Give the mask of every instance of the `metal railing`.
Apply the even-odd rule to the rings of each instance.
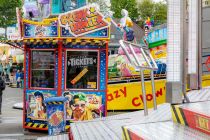
[[[149,51],[148,48],[142,46],[131,42],[123,41],[125,40],[120,40],[119,43],[131,64],[135,65],[137,69],[138,69],[140,70],[140,74],[142,87],[142,92],[144,108],[144,114],[145,116],[148,115],[148,110],[146,96],[145,84],[144,77],[144,70],[151,70],[150,75],[151,73],[151,78],[152,92],[153,98],[154,110],[158,109],[157,108],[156,97],[155,88],[154,75],[154,71],[158,69],[158,67],[152,56],[148,51]],[[147,65],[142,65],[140,58],[141,57],[138,57],[134,49],[135,48],[139,49],[141,54],[142,54],[143,58]],[[133,57],[134,59],[131,58]]]

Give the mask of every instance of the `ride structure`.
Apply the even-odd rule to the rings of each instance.
[[[90,119],[106,116],[107,104],[106,100],[107,84],[107,79],[108,75],[107,71],[108,63],[108,43],[110,35],[110,31],[109,28],[110,24],[98,10],[93,5],[89,5],[59,15],[58,17],[45,19],[40,22],[30,21],[32,20],[22,19],[21,25],[22,25],[23,44],[25,59],[24,66],[25,64],[25,74],[23,118],[23,128],[30,129],[47,130],[46,105],[43,101],[50,97],[63,96],[67,97],[68,101],[66,107],[67,120],[66,127],[68,130],[70,122],[75,121],[92,120]],[[61,120],[58,116],[58,121]]]

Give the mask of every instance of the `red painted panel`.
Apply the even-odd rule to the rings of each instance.
[[[190,110],[188,110],[183,108],[183,111],[187,122],[189,126],[190,127],[194,129],[198,130],[207,134],[210,135],[210,116],[205,115],[200,113],[194,112]]]
[[[144,140],[143,137],[140,136],[136,134],[128,129],[129,137],[130,135],[130,140]]]
[[[62,96],[62,42],[59,42],[58,47],[58,90],[57,93],[58,91],[57,95],[59,96]]]

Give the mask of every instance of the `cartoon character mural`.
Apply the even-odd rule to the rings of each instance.
[[[101,117],[103,108],[102,105],[102,97],[94,94],[85,94],[81,92],[79,92],[75,94],[73,94],[69,92],[64,92],[63,96],[68,98],[68,102],[66,106],[66,110],[67,120],[80,121],[87,120],[91,120],[95,118]]]
[[[45,120],[46,118],[46,106],[44,102],[44,98],[45,99],[42,92],[40,91],[35,91],[33,94],[29,95],[29,104],[27,109],[27,113],[29,117],[30,118],[36,120]]]

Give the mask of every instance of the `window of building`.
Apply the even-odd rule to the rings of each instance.
[[[32,56],[31,59],[31,87],[38,88],[54,88],[54,72],[55,58],[54,51],[47,51],[33,50],[31,56]]]
[[[98,65],[98,52],[96,51],[67,51],[66,62],[67,63],[66,66],[67,66],[66,71],[66,88],[69,89],[97,89],[97,85]]]

